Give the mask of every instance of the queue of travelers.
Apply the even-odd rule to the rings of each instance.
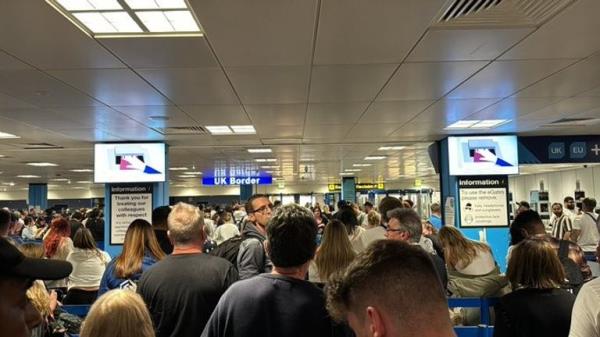
[[[587,261],[600,252],[595,199],[584,199],[580,211],[573,210],[571,197],[552,205],[554,217],[545,225],[539,214],[522,202],[511,226],[507,273],[502,275],[490,245],[469,239],[458,228],[442,225],[440,204],[431,204],[431,216],[424,220],[413,208],[412,201],[386,196],[376,205],[339,202],[335,213],[317,204],[313,208],[272,203],[267,195],[255,194],[245,204],[228,207],[203,208],[183,203],[155,208],[151,222],[138,218],[128,226],[121,253],[113,258],[98,246],[104,238],[101,210],[77,210],[68,215],[49,212],[13,212],[0,208],[0,318],[3,336],[56,336],[62,305],[85,304],[92,305],[79,330],[82,337],[269,336],[454,336],[453,325],[476,325],[480,323],[479,310],[461,308],[449,311],[447,297],[499,297],[494,309],[494,336],[600,336],[600,279],[595,279]]]

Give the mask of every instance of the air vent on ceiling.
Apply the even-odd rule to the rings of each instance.
[[[208,130],[201,126],[183,126],[181,127],[174,127],[156,128],[153,129],[164,135],[209,135]]]
[[[547,124],[542,125],[541,127],[546,128],[574,127],[581,127],[588,126],[600,123],[600,118],[563,118]]]
[[[434,27],[459,27],[482,26],[538,26],[546,21],[575,1],[576,0],[453,0],[448,5],[445,10],[443,10]]]
[[[27,143],[23,148],[27,150],[34,149],[60,149],[64,147],[48,143]]]

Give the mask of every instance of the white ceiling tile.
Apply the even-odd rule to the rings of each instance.
[[[155,128],[159,128],[177,126],[191,126],[197,124],[189,115],[177,107],[173,106],[113,106],[114,109],[149,127]]]
[[[520,97],[566,97],[575,95],[592,89],[600,85],[600,53],[595,55],[582,61],[572,65],[565,69],[523,90],[517,94]]]
[[[10,96],[6,95],[0,93],[0,111],[7,110],[5,109],[26,108],[34,108],[36,107],[31,104],[27,103],[23,101]]]
[[[423,100],[421,101],[396,101],[374,102],[360,119],[359,123],[366,124],[397,123],[403,123],[407,122],[419,114],[430,105],[436,101],[430,100]]]
[[[41,69],[68,69],[91,68],[118,68],[123,67],[122,63],[94,40],[89,37],[44,1],[1,1],[0,6],[0,11],[2,18],[0,22],[0,45],[3,49],[22,60]]]
[[[208,39],[215,49],[217,56],[225,66],[286,65],[306,65],[310,63],[312,52],[312,44],[317,0],[289,1],[269,0],[259,1],[213,0],[208,1],[200,0],[190,1],[206,33]]]
[[[25,69],[31,69],[33,68],[14,57],[0,50],[0,70],[4,70]]]
[[[48,71],[51,75],[56,77],[102,102],[108,105],[167,105],[170,103],[168,100],[132,71],[127,69],[88,69],[84,70],[64,70]]]
[[[8,70],[4,71],[0,71],[0,92],[26,102],[40,107],[71,106],[91,106],[102,105],[86,94],[73,88],[68,85],[37,70]]]
[[[572,97],[574,98],[565,99],[543,108],[524,115],[520,118],[527,120],[545,120],[549,119],[554,120],[567,117],[571,117],[575,115],[591,111],[600,107],[600,97]]]
[[[115,53],[124,62],[132,68],[191,68],[214,67],[218,66],[206,42],[205,38],[201,37],[189,37],[182,36],[178,37],[159,37],[131,39],[104,39],[98,40],[104,45]]]
[[[179,105],[212,104],[234,104],[239,103],[236,98],[223,72],[218,68],[166,68],[162,69],[143,69],[137,70],[139,74],[174,102]]]
[[[255,126],[267,126],[271,128],[275,128],[279,126],[298,126],[298,124],[301,128],[304,123],[306,108],[306,104],[272,104],[268,105],[245,105],[246,110],[250,116]]]
[[[355,0],[331,0],[321,2],[320,18],[315,55],[315,64],[355,64],[378,63],[400,63],[427,28],[435,16],[442,8],[445,0],[384,0],[375,2]]]
[[[274,127],[270,125],[266,124],[256,124],[256,129],[259,136],[262,140],[267,141],[271,139],[298,139],[302,138],[303,129],[302,125],[281,125]]]
[[[411,62],[416,61],[453,61],[476,60],[493,60],[532,31],[534,28],[516,28],[514,29],[430,29],[409,56],[407,61]]]
[[[487,62],[440,62],[436,63],[403,63],[391,80],[386,86],[377,100],[414,100],[439,99],[477,71],[489,63]]]
[[[598,20],[597,15],[600,11],[600,2],[596,0],[579,0],[574,2],[568,7],[542,26],[519,44],[502,56],[501,59],[537,59],[560,58],[582,58],[587,56],[600,49],[600,40],[597,33],[600,29],[600,20]]]
[[[186,112],[201,125],[246,125],[251,123],[247,115],[244,111],[242,105],[186,105],[179,107]]]
[[[313,67],[310,92],[310,103],[326,103],[368,101],[372,101],[385,83],[390,77],[397,65],[389,64],[382,64],[378,65],[345,65],[317,66]]]
[[[523,98],[509,97],[480,111],[468,116],[468,119],[509,119],[514,120],[541,109],[554,103],[562,99],[563,98]]]
[[[322,124],[318,125],[311,125],[310,127],[306,127],[304,131],[304,138],[318,138],[339,140],[343,138],[350,130],[354,126],[350,124],[343,125],[337,124],[332,125]]]
[[[498,61],[490,64],[460,86],[447,95],[448,98],[502,98],[507,97],[528,86],[544,78],[574,62],[574,60],[521,60],[517,61]]]
[[[308,67],[304,66],[273,66],[271,67],[238,67],[226,69],[231,81],[243,104],[267,104],[290,103],[300,103],[306,101],[307,94],[308,72]]]
[[[381,139],[398,129],[404,124],[402,123],[389,123],[367,124],[363,124],[359,123],[354,126],[350,131],[348,135],[349,138],[354,140],[361,139],[361,141],[365,141]]]
[[[363,113],[369,104],[369,102],[356,102],[352,103],[309,103],[308,108],[306,122],[307,125],[323,124],[351,124],[357,121],[358,119]]]
[[[437,102],[421,113],[416,116],[410,123],[424,123],[428,124],[433,128],[442,129],[452,123],[466,117],[491,105],[499,101],[497,99],[445,99]]]

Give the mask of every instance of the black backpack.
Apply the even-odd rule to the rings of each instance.
[[[223,242],[210,251],[209,254],[215,256],[223,258],[227,260],[232,263],[237,271],[237,258],[240,246],[245,239],[246,238],[241,236],[237,235]]]
[[[563,266],[568,282],[564,287],[571,292],[576,295],[583,284],[584,280],[580,267],[572,260],[568,257],[569,249],[569,241],[565,240],[559,240],[559,249],[558,253],[560,261]]]

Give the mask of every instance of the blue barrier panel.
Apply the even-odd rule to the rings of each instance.
[[[85,317],[89,311],[91,306],[89,305],[66,305],[62,306],[63,311],[64,310],[68,313],[81,317]]]
[[[96,245],[98,249],[103,250],[104,250],[104,241],[99,241],[95,243],[97,244]]]
[[[498,302],[498,298],[448,298],[448,306],[451,308],[458,307],[475,308],[479,308],[480,310],[481,324],[486,325],[491,324],[491,320],[489,307],[494,306]]]
[[[493,337],[493,327],[485,325],[478,325],[480,326],[462,327],[454,327],[454,331],[455,331],[458,337]]]

